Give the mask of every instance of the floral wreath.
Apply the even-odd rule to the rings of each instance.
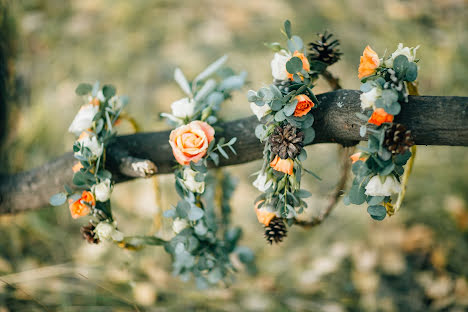
[[[340,43],[336,40],[330,42],[331,34],[319,34],[320,41],[311,44],[310,53],[305,49],[302,38],[291,34],[291,23],[287,20],[284,24],[284,33],[287,38],[287,48],[283,48],[279,43],[272,43],[267,45],[275,52],[271,65],[272,75],[274,79],[274,83],[257,91],[249,90],[248,95],[251,109],[262,123],[255,128],[255,136],[264,144],[263,163],[261,170],[256,173],[257,177],[253,184],[262,193],[255,201],[255,209],[258,221],[265,226],[265,237],[270,244],[281,242],[287,233],[285,221],[290,226],[296,221],[296,217],[308,206],[304,199],[312,195],[301,187],[301,178],[304,173],[308,173],[320,180],[316,174],[303,167],[302,163],[307,157],[307,152],[302,148],[313,141],[315,137],[315,132],[313,128],[314,117],[311,111],[320,104],[312,91],[315,82],[328,66],[338,61],[341,54],[335,47]]]
[[[348,195],[344,197],[345,204],[355,204],[360,205],[367,201],[368,207],[367,211],[374,220],[383,220],[387,215],[391,216],[399,210],[405,194],[406,186],[413,164],[416,151],[416,147],[410,131],[402,124],[394,122],[394,117],[400,113],[402,105],[408,102],[408,94],[417,95],[416,79],[418,74],[416,52],[419,46],[414,48],[405,47],[400,43],[396,51],[389,56],[381,58],[367,45],[360,60],[358,75],[362,82],[361,89],[362,93],[360,97],[363,112],[356,115],[367,123],[361,126],[360,132],[361,136],[368,135],[368,145],[359,147],[362,151],[351,156],[352,162],[352,171],[355,176],[353,183]],[[399,194],[396,203],[392,204],[392,194]],[[404,166],[408,163],[406,170]]]
[[[254,255],[249,248],[237,245],[242,233],[240,228],[230,226],[230,209],[229,201],[237,183],[230,175],[219,170],[214,174],[208,171],[209,161],[218,166],[220,155],[225,158],[229,158],[228,151],[237,154],[233,146],[237,139],[215,138],[215,129],[219,121],[217,114],[222,103],[231,97],[232,92],[241,88],[244,84],[247,75],[245,71],[235,75],[233,70],[223,66],[228,57],[224,56],[209,66],[190,83],[179,68],[175,70],[174,79],[188,96],[171,104],[172,114],[162,113],[168,123],[176,128],[171,132],[169,140],[177,164],[175,168],[175,188],[181,199],[174,208],[164,211],[164,216],[174,219],[172,228],[176,235],[168,241],[155,236],[125,236],[118,228],[112,214],[110,198],[114,183],[111,173],[105,169],[105,160],[107,148],[116,135],[115,127],[122,118],[122,110],[129,100],[125,97],[116,96],[114,87],[106,85],[99,89],[99,85],[81,84],[76,89],[77,94],[86,98],[86,104],[82,106],[68,129],[78,137],[73,146],[74,156],[78,161],[73,167],[73,189],[65,184],[65,191],[51,196],[50,203],[56,207],[68,201],[72,218],[91,216],[90,223],[81,228],[82,235],[88,242],[97,244],[104,240],[116,242],[122,248],[137,249],[147,245],[161,245],[173,257],[173,273],[186,281],[193,275],[198,287],[205,288],[221,281],[229,282],[232,274],[236,269],[231,262],[231,255],[235,255],[244,264],[249,272],[255,272]],[[215,192],[218,197],[215,205]],[[222,212],[218,215],[217,210]]]

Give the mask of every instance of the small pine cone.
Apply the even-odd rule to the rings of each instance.
[[[394,154],[404,154],[409,148],[415,144],[411,134],[411,131],[407,129],[403,124],[393,123],[390,127],[386,129],[384,141],[384,146],[386,146],[388,150]]]
[[[309,53],[308,55],[309,61],[320,61],[329,65],[336,63],[340,58],[342,54],[339,49],[339,40],[332,40],[333,34],[326,32],[317,34],[318,38],[315,42],[309,43]]]
[[[283,238],[287,236],[287,231],[286,227],[282,218],[280,218],[274,217],[270,222],[268,226],[265,226],[265,237],[270,245],[274,242],[277,243],[282,242]]]
[[[99,244],[100,242],[99,238],[96,238],[94,233],[95,227],[92,223],[90,223],[86,226],[82,226],[80,230],[81,233],[83,238],[84,239],[88,241],[88,243],[93,244]]]
[[[274,79],[273,83],[281,92],[286,94],[293,90],[290,88],[293,83],[291,80],[282,80]]]
[[[302,149],[303,145],[304,134],[295,127],[289,124],[281,128],[280,126],[276,127],[273,133],[270,138],[271,152],[276,155],[283,159],[292,158],[296,157],[300,153]]]

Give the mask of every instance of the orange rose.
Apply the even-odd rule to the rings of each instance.
[[[81,162],[76,162],[76,164],[72,167],[72,171],[75,173],[79,171],[80,171],[81,168],[83,168],[83,164],[82,166]]]
[[[307,95],[301,94],[295,97],[296,100],[299,100],[295,109],[294,116],[299,117],[306,115],[315,105],[312,101]]]
[[[293,174],[293,169],[294,163],[292,159],[291,158],[285,159],[281,159],[277,154],[274,159],[270,164],[270,165],[274,170],[278,171],[291,175]]]
[[[309,62],[307,58],[304,54],[299,52],[300,51],[295,51],[293,55],[293,57],[297,57],[301,59],[303,65],[303,69],[308,72],[310,71],[310,66]],[[293,78],[293,74],[290,74],[288,71],[288,78],[292,80]],[[300,78],[303,79],[303,77]]]
[[[383,123],[389,123],[393,121],[394,117],[393,115],[389,114],[382,108],[377,108],[373,113],[369,119],[368,122],[376,125],[379,126]]]
[[[259,200],[255,205],[255,210],[257,217],[258,221],[266,226],[268,226],[272,219],[273,219],[276,217],[276,213],[270,212],[269,212],[264,208],[258,208],[261,203],[265,201],[263,200]]]
[[[80,198],[74,202],[71,200],[69,200],[69,208],[73,219],[88,215],[90,212],[90,206],[94,207],[96,203],[94,197],[92,193],[88,191],[83,191],[81,198]]]
[[[352,161],[352,163],[354,163],[360,160],[363,161],[367,160],[366,159],[366,157],[361,157],[362,152],[358,152],[354,154],[350,156],[350,157]]]
[[[358,70],[358,78],[361,79],[365,77],[369,76],[375,73],[380,63],[380,62],[379,58],[376,52],[372,50],[370,46],[367,46],[364,50],[362,55],[360,59],[360,64]]]
[[[169,142],[172,148],[173,154],[177,161],[182,165],[188,165],[192,161],[195,163],[199,161],[206,153],[210,142],[214,139],[215,130],[207,123],[200,121],[192,121],[191,123],[179,127],[171,132]]]

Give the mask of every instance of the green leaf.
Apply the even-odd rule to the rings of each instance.
[[[229,156],[228,155],[224,150],[221,145],[220,146],[218,143],[217,148],[219,152],[225,159],[229,159]]]
[[[67,194],[62,192],[60,193],[58,193],[50,197],[49,202],[52,206],[59,206],[65,203],[67,199]]]
[[[228,57],[229,56],[225,55],[223,56],[211,64],[194,79],[194,83],[207,78],[213,74],[227,61]]]
[[[174,72],[174,79],[179,85],[183,91],[185,93],[189,96],[192,96],[192,94],[189,83],[188,82],[181,69],[180,68],[176,68]]]
[[[302,189],[299,190],[294,193],[294,195],[300,198],[307,198],[311,196],[312,195],[309,191]]]
[[[408,63],[408,58],[404,55],[398,55],[394,60],[393,65],[393,69],[395,70],[397,77],[401,79],[401,78],[405,77],[406,70],[409,62]]]
[[[295,51],[299,51],[303,50],[304,47],[302,39],[298,36],[294,35],[287,42],[288,48],[293,54]]]
[[[247,94],[247,100],[250,102],[256,102],[258,98],[257,95],[257,93],[253,90],[249,90]]]
[[[300,71],[302,70],[303,64],[301,59],[297,57],[292,57],[286,64],[286,68],[289,73],[291,74],[295,74]]]
[[[385,198],[385,196],[368,196],[366,200],[368,204],[369,205],[371,206],[380,204]]]
[[[198,220],[202,218],[204,214],[204,211],[200,208],[194,205],[191,205],[190,209],[188,212],[188,219],[192,221],[194,221]]]
[[[354,204],[359,205],[363,204],[365,201],[367,196],[365,194],[365,188],[361,187],[357,184],[356,184],[352,186],[349,192],[349,196],[350,202]]]
[[[93,88],[91,84],[85,83],[80,83],[75,90],[75,93],[80,96],[86,95],[90,93],[91,92]]]
[[[367,82],[362,84],[361,83],[360,90],[364,93],[371,91],[374,87],[374,84],[371,82]]]
[[[298,103],[298,99],[297,101],[296,99],[291,102],[285,105],[284,109],[283,110],[284,115],[289,116],[291,116],[295,111],[296,107]]]
[[[288,20],[287,19],[284,23],[284,29],[286,34],[289,40],[291,37],[291,22]]]
[[[280,122],[286,119],[286,117],[283,111],[284,110],[282,110],[278,111],[275,115],[275,121]]]
[[[303,143],[307,145],[308,144],[312,142],[315,138],[315,130],[312,128],[308,128],[303,130],[304,134],[304,138]]]
[[[249,247],[240,246],[235,249],[235,252],[239,255],[239,260],[244,263],[249,263],[253,262],[255,258],[254,254],[251,249],[247,248]]]
[[[380,221],[384,219],[386,215],[386,209],[384,206],[380,205],[372,205],[367,208],[367,211],[373,219]]]
[[[385,106],[384,109],[388,114],[394,115],[398,115],[400,113],[401,109],[401,105],[397,102],[394,102],[388,106]]]
[[[116,94],[116,90],[114,86],[110,85],[104,85],[102,90],[103,94],[106,99],[110,99],[112,97]]]
[[[282,48],[280,44],[276,42],[272,42],[274,43],[264,43],[264,45],[271,49],[274,52],[278,52],[282,50]]]
[[[417,66],[414,62],[410,62],[407,67],[406,72],[405,80],[409,82],[412,82],[416,80],[418,75],[418,70]]]
[[[211,154],[209,155],[215,165],[218,166],[219,164],[219,155],[217,153],[211,152],[213,153],[209,153]]]
[[[305,161],[307,158],[307,153],[305,149],[303,148],[300,153],[297,157],[300,161]]]

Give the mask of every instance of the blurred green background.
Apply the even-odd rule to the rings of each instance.
[[[244,229],[243,244],[253,248],[258,258],[259,275],[252,277],[241,271],[232,287],[198,291],[192,282],[183,283],[170,275],[170,259],[161,248],[149,248],[136,252],[127,251],[110,244],[90,245],[80,238],[79,227],[85,220],[72,221],[67,207],[49,208],[21,215],[0,217],[0,311],[44,311],[43,304],[50,311],[134,311],[136,304],[141,311],[468,311],[468,149],[464,147],[432,147],[420,147],[405,203],[398,214],[381,222],[372,221],[363,207],[339,205],[323,225],[309,230],[293,227],[284,244],[268,247],[253,212],[252,201],[258,194],[248,176],[260,166],[259,161],[225,169],[238,177],[240,183],[233,199],[233,222]],[[286,17],[292,21],[293,31],[307,41],[315,40],[317,32],[329,29],[341,40],[342,60],[330,68],[348,89],[358,89],[357,68],[362,50],[368,43],[380,54],[393,51],[400,41],[409,46],[420,45],[420,93],[426,95],[466,95],[468,80],[468,3],[463,0],[374,1],[370,0],[285,1],[275,0],[238,1],[202,0],[193,1],[95,0],[1,0],[3,42],[7,41],[16,57],[8,62],[14,94],[8,104],[9,116],[1,156],[0,171],[10,173],[30,169],[71,149],[74,136],[65,132],[82,101],[73,92],[78,83],[99,81],[113,84],[131,99],[127,111],[140,122],[145,132],[169,128],[158,117],[158,112],[170,111],[170,103],[184,96],[172,79],[175,67],[180,66],[191,79],[208,64],[227,52],[230,56],[229,65],[237,70],[248,70],[250,84],[223,107],[222,115],[229,120],[251,115],[245,96],[248,89],[256,89],[271,82],[270,61],[273,55],[262,43],[283,40],[279,30]],[[172,175],[159,177],[162,195],[161,208],[156,204],[152,179],[118,184],[112,198],[119,225],[128,234],[150,233],[155,230],[153,217],[176,202]],[[322,144],[308,147],[309,157],[306,165],[322,177],[324,181],[307,180],[306,185],[313,193],[306,216],[316,215],[325,205],[339,175],[336,145]],[[159,235],[170,236],[170,224],[164,219]],[[321,81],[316,88],[317,93],[329,91],[327,84]],[[15,20],[4,19],[5,7]],[[4,34],[11,30],[17,33],[12,39]],[[130,128],[123,124],[121,133],[130,132]]]

